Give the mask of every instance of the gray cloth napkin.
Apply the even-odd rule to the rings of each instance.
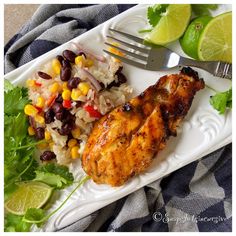
[[[161,179],[154,182],[111,204],[76,222],[60,230],[69,232],[74,231],[145,231],[208,231],[218,232],[221,231],[232,231],[232,150],[231,144],[209,155],[182,168]],[[69,5],[65,4],[61,5],[41,5],[34,15],[12,39],[8,43],[5,47],[5,73],[9,72],[18,67],[52,49],[85,32],[99,24],[104,22],[114,16],[131,7],[133,5],[84,5],[80,4]]]

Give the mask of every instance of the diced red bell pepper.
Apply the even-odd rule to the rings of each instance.
[[[63,100],[63,103],[62,104],[64,108],[70,109],[72,107],[71,100]]]
[[[96,118],[101,118],[102,116],[102,115],[99,111],[95,110],[93,106],[89,105],[87,105],[83,107],[85,111],[86,110],[88,112],[91,117]]]
[[[39,87],[42,85],[42,84],[36,81],[35,80],[35,85]]]
[[[35,107],[38,111],[38,113],[41,113],[42,112],[42,108],[39,107],[35,105]]]

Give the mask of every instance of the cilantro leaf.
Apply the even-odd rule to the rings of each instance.
[[[15,87],[14,89],[9,90],[6,92],[4,92],[4,113],[8,115],[16,115],[20,112],[23,112],[24,108],[25,105],[31,101],[28,99],[27,90],[26,88]]]
[[[4,81],[4,91],[7,92],[13,89],[14,87],[11,83],[11,82],[6,79]]]
[[[46,214],[44,209],[30,208],[28,208],[23,218],[23,221],[29,223],[33,223],[37,224],[38,227],[43,223],[45,218],[46,218]]]
[[[148,7],[147,12],[147,17],[150,25],[154,27],[157,25],[161,18],[163,13],[165,13],[167,8],[170,5],[168,4],[155,4],[155,5]]]
[[[227,108],[232,108],[232,88],[231,88],[227,91],[223,92],[219,92],[215,94],[216,95],[210,97],[210,103],[214,108],[215,109],[220,113],[218,114],[224,114]]]
[[[36,171],[35,170],[36,176],[35,180],[43,182],[49,185],[58,189],[61,189],[72,184],[74,180],[73,174],[69,172],[69,171],[68,167],[52,163],[49,163],[38,167]]]
[[[5,224],[4,231],[7,232],[29,232],[32,224],[31,224],[27,222],[22,221],[23,217],[21,216],[15,215],[11,213],[7,213],[5,217]]]
[[[210,10],[214,10],[218,9],[218,4],[192,4],[191,7],[192,5],[192,10],[196,17],[197,16],[210,15],[211,17],[211,13]]]
[[[24,113],[24,108],[25,104],[29,102],[27,88],[13,87],[10,82],[5,81],[6,90],[4,93],[4,153],[4,189],[6,192],[5,196],[9,195],[9,191],[10,187],[14,182],[22,180],[32,180],[35,176],[35,170],[37,166],[37,162],[33,159],[33,155],[35,148],[33,138],[29,136],[27,131],[28,125],[27,117]]]

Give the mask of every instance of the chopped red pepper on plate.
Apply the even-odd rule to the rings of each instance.
[[[102,114],[92,106],[90,105],[86,105],[85,107],[84,105],[84,110],[86,110],[89,114],[91,117],[96,118],[101,118],[102,116]]]
[[[35,80],[35,85],[39,87],[42,85],[42,84],[36,81]]]
[[[72,105],[71,104],[71,100],[63,100],[63,103],[62,104],[64,108],[70,109]]]

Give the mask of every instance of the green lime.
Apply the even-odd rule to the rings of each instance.
[[[24,183],[20,184],[18,188],[12,195],[5,203],[4,205],[7,210],[8,211],[14,214],[19,215],[24,215],[29,208],[39,208],[41,207],[47,202],[51,195],[53,188],[43,183],[34,181]]]
[[[208,23],[213,17],[209,16],[201,16],[194,19],[193,20],[189,25],[184,34],[180,39],[180,44],[184,52],[189,56],[193,58],[198,59],[198,44],[201,33]]]
[[[161,18],[158,23],[154,28],[147,36],[145,39],[146,40],[152,43],[160,45],[164,45],[180,38],[183,34],[189,22],[191,15],[191,5],[189,4],[170,4],[167,8],[165,13],[162,13]]]
[[[209,61],[223,61],[232,63],[232,12],[228,12],[217,16],[210,21],[204,29],[200,37],[198,47],[198,56],[200,60]]]

